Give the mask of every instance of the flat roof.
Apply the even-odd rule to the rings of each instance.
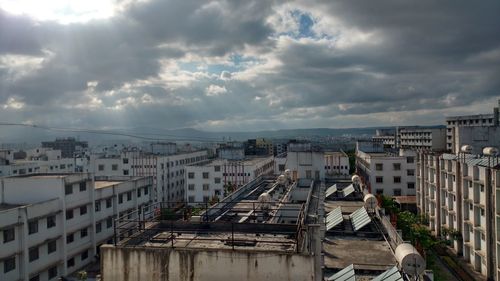
[[[14,204],[0,203],[0,211],[8,210],[11,209],[15,208],[26,205],[24,204]]]
[[[342,269],[354,263],[354,268],[364,270],[382,271],[390,268],[397,264],[396,260],[388,243],[384,240],[379,241],[375,240],[364,239],[357,237],[335,237],[327,235],[323,243],[323,248],[325,253],[324,260],[325,267],[331,269]]]
[[[172,241],[170,231],[166,231],[157,234],[152,238],[146,241],[142,246],[149,247],[172,247],[179,248],[206,249],[213,249],[217,250],[226,249],[228,250],[233,249],[231,232],[217,233],[205,233],[200,235],[191,233],[184,233],[180,236],[176,236]],[[234,249],[240,250],[255,251],[286,252],[295,251],[295,239],[288,238],[287,235],[273,234],[259,234],[257,237],[255,234],[241,233],[234,233],[234,240],[235,242]]]
[[[124,182],[125,181],[96,181],[94,182],[95,186],[95,189],[98,189],[114,185]]]

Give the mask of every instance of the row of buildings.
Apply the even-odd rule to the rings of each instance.
[[[418,212],[426,218],[426,223],[435,236],[452,241],[453,252],[470,264],[470,268],[480,273],[488,280],[500,280],[500,164],[498,152],[500,145],[499,104],[491,114],[447,117],[445,127],[402,127],[391,130],[379,130],[371,142],[358,142],[356,156],[357,171],[370,191],[396,197],[408,195],[414,197]]]

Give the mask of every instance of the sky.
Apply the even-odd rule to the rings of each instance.
[[[165,0],[58,0],[50,1],[28,0],[0,0],[0,121],[5,122],[38,124],[47,126],[104,129],[148,127],[159,128],[193,128],[210,131],[245,131],[300,128],[339,128],[379,126],[444,124],[444,116],[491,113],[500,96],[500,1],[436,1],[432,0],[408,1],[395,0],[363,1],[304,0],[290,1],[235,0],[219,1]]]

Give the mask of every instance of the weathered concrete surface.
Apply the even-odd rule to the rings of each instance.
[[[101,249],[101,259],[102,281],[171,281],[175,280],[184,281],[221,281],[226,280],[249,281],[259,280],[263,281],[314,280],[313,257],[290,253],[270,252],[219,250],[179,248],[123,247],[115,247],[111,245],[103,245]]]

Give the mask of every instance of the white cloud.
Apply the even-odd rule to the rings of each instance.
[[[207,87],[205,91],[206,96],[212,97],[214,96],[218,96],[224,94],[225,94],[228,92],[225,86],[220,86],[212,84]]]

